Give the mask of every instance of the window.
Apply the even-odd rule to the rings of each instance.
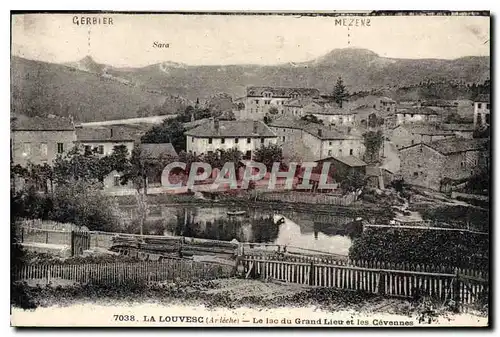
[[[62,143],[57,143],[57,152],[58,154],[62,154],[64,151],[64,144]]]
[[[194,142],[194,137],[191,137],[191,141]]]
[[[261,138],[261,144],[264,144],[264,138]]]
[[[31,153],[31,143],[24,143],[23,146],[23,154],[28,155],[32,154]]]
[[[353,155],[353,149],[350,149],[350,150],[349,154],[352,155]]]
[[[375,105],[374,103],[373,108],[376,108],[376,104]]]
[[[41,143],[40,146],[40,152],[42,157],[47,157],[48,150],[47,143]]]
[[[485,114],[485,120],[486,124],[490,124],[490,114]]]
[[[239,138],[235,138],[235,144],[238,144],[239,140]]]
[[[100,154],[104,154],[104,147],[103,145],[99,145],[98,147],[98,151],[96,151]]]
[[[390,111],[390,107],[388,107],[386,111],[389,112]]]
[[[490,103],[486,104],[486,109],[488,109],[489,111],[490,107],[490,104],[488,104]]]
[[[482,104],[480,103],[478,103],[478,108],[481,109],[482,108]]]
[[[285,136],[283,136],[282,139],[283,142],[285,142]]]
[[[339,156],[342,156],[342,149],[339,149]]]
[[[84,154],[89,155],[87,154],[91,154],[92,150],[90,145],[85,145],[84,148]]]
[[[332,146],[332,142],[330,140],[329,142],[329,146]]]
[[[208,144],[212,144],[212,138],[208,138]]]
[[[225,138],[221,138],[221,144],[225,144]]]
[[[115,187],[120,186],[120,176],[114,176],[114,180],[113,184]]]
[[[264,102],[265,105],[270,105],[271,100],[270,102],[270,100],[267,100],[265,101]]]
[[[247,144],[250,144],[251,142],[251,138],[247,138]]]
[[[331,156],[332,154],[332,150],[328,150],[328,156]]]
[[[414,172],[413,175],[414,177],[418,177],[418,172]]]
[[[414,114],[412,114],[409,116],[413,118],[414,116]]]
[[[249,159],[251,158],[251,152],[252,151],[248,150],[247,149],[245,157]]]
[[[259,100],[255,100],[255,104],[258,105],[259,104]]]
[[[412,138],[411,143],[411,145],[414,145],[414,141],[415,142]]]

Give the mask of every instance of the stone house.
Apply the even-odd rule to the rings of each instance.
[[[392,142],[398,149],[422,142],[427,143],[437,140],[451,138],[455,138],[456,136],[454,132],[449,130],[443,130],[433,125],[413,125],[403,124],[397,126],[391,130],[390,135],[390,139]]]
[[[76,144],[82,148],[84,152],[92,152],[99,156],[103,156],[110,155],[116,146],[124,145],[127,149],[130,156],[131,154],[135,143],[139,140],[142,133],[134,129],[121,126],[82,127],[81,126],[76,128]]]
[[[277,87],[271,87],[267,86],[265,87],[251,86],[247,88],[245,107],[248,116],[252,119],[257,119],[262,120],[266,115],[271,107],[276,107],[280,115],[285,109],[285,102],[295,99],[320,99],[320,93],[318,89],[310,88]]]
[[[332,126],[327,126],[298,119],[279,118],[271,122],[269,126],[277,136],[277,143],[282,144],[299,140],[308,148],[311,156],[315,160],[335,156],[339,157],[346,156],[354,156],[360,158],[364,155],[365,149],[363,137],[353,128],[349,128],[344,132]]]
[[[474,126],[477,130],[482,127],[486,127],[490,125],[490,95],[486,94],[482,94],[477,97],[474,101]]]
[[[431,108],[427,107],[413,107],[399,110],[395,113],[396,115],[396,125],[404,124],[425,123],[436,123],[441,122],[441,114],[437,111]]]
[[[214,152],[220,149],[230,149],[235,148],[242,152],[245,158],[251,158],[254,151],[262,146],[268,146],[277,142],[277,136],[267,125],[260,121],[247,120],[227,121],[221,121],[214,119],[185,132],[186,140],[186,151],[198,155]]]
[[[453,138],[435,141],[428,143],[419,143],[400,149],[401,165],[401,173],[406,183],[424,187],[435,190],[440,190],[444,180],[459,180],[468,178],[476,174],[489,167],[489,153],[487,149],[487,139],[469,139]]]
[[[76,139],[75,126],[71,120],[57,117],[28,117],[20,115],[11,118],[11,158],[13,163],[25,166],[30,162],[41,165],[46,164],[51,165],[58,155],[63,155],[69,151],[74,145]]]

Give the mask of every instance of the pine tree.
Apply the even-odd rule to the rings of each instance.
[[[345,86],[341,77],[339,77],[333,91],[332,96],[334,100],[339,106],[341,108],[344,101],[346,101],[349,96],[349,94]]]

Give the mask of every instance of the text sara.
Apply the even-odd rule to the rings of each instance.
[[[168,43],[164,43],[156,41],[153,43],[153,47],[156,48],[170,48],[170,44]]]

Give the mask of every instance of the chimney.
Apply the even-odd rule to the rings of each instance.
[[[258,121],[254,121],[253,124],[253,133],[258,133],[258,127],[259,123]]]
[[[322,137],[322,129],[318,128],[318,136],[321,137]]]

